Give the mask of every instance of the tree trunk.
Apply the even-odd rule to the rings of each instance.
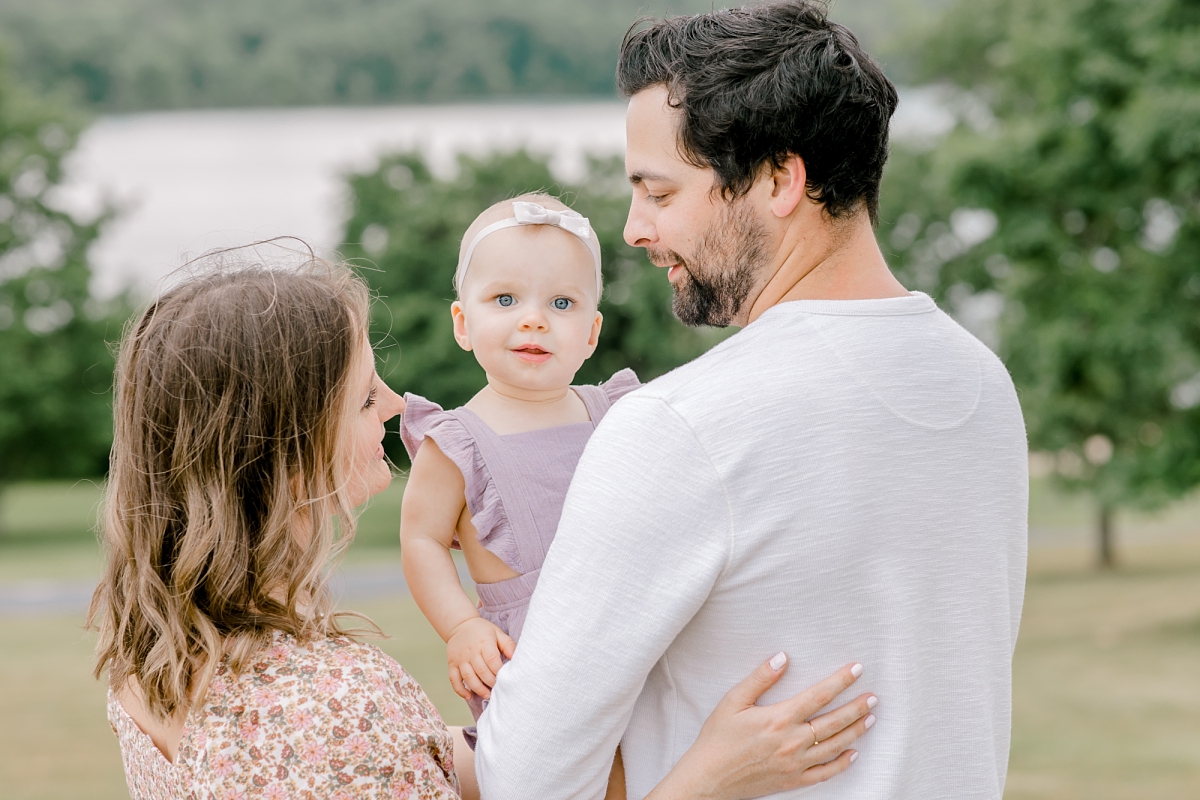
[[[1113,543],[1113,510],[1111,506],[1102,502],[1099,508],[1098,521],[1099,549],[1099,564],[1101,568],[1108,570],[1116,567]]]

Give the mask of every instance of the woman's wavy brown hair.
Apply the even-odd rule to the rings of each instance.
[[[115,434],[102,530],[108,564],[91,602],[87,624],[99,631],[95,675],[108,669],[110,686],[118,690],[134,677],[152,714],[166,718],[201,695],[223,657],[236,672],[244,668],[277,630],[305,639],[344,634],[327,587],[329,564],[353,538],[355,517],[345,495],[342,419],[351,402],[347,379],[361,351],[368,319],[368,289],[348,268],[311,257],[282,268],[263,263],[258,246],[214,254],[192,263],[194,275],[166,292],[126,329],[119,351],[114,408]]]

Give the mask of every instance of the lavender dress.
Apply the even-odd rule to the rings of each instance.
[[[464,477],[466,504],[481,545],[496,555],[520,576],[495,583],[475,585],[481,602],[480,615],[518,641],[538,575],[559,522],[566,493],[584,447],[600,420],[617,399],[641,385],[633,371],[625,368],[602,385],[572,387],[586,406],[591,421],[499,436],[476,415],[465,407],[448,411],[421,397],[408,394],[399,432],[411,458],[426,438],[433,438],[441,451],[457,465]],[[477,720],[483,708],[478,698],[469,704]]]

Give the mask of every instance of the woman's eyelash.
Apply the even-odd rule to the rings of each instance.
[[[376,387],[372,387],[369,392],[367,400],[363,407],[365,409],[363,410],[372,408],[375,404],[376,401],[377,391]]]

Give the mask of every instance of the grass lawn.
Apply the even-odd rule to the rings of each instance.
[[[95,528],[97,514],[104,488],[97,482],[81,481],[72,483],[25,484],[11,488],[0,497],[0,583],[33,580],[96,580],[101,566]],[[400,477],[384,492],[372,499],[362,512],[351,559],[363,559],[362,552],[378,553],[388,549],[398,550],[398,523],[404,480]]]
[[[1014,733],[1006,798],[1014,800],[1049,798],[1056,800],[1177,800],[1200,797],[1200,565],[1200,552],[1179,554],[1190,566],[1147,566],[1107,575],[1050,573],[1031,574],[1014,666]]]
[[[1024,618],[1015,660],[1013,745],[1007,800],[1102,800],[1200,797],[1200,503],[1195,498],[1158,517],[1122,517],[1122,570],[1108,575],[1089,570],[1087,507],[1035,485],[1031,522],[1044,542],[1033,551]],[[6,798],[126,798],[118,748],[105,720],[103,688],[90,677],[91,638],[80,630],[80,616],[0,616],[0,795]],[[100,495],[93,485],[17,487],[3,503],[7,533],[0,537],[0,584],[33,580],[94,580],[98,561],[88,518]],[[443,647],[410,599],[398,597],[354,604],[375,619],[391,637],[378,644],[402,663],[424,687],[449,722],[463,725],[470,717],[445,678]],[[359,538],[346,559],[351,564],[397,564],[396,529],[400,485],[378,498],[363,516]]]

